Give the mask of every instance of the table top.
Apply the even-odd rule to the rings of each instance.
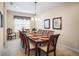
[[[39,43],[48,41],[49,39],[47,36],[38,34],[26,34],[30,39],[31,40],[35,42],[39,42]]]

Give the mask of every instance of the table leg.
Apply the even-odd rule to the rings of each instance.
[[[36,46],[35,50],[36,48],[35,55],[37,56],[38,49],[37,44],[36,42]]]

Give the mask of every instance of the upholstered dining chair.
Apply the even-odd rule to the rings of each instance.
[[[50,36],[54,34],[54,31],[49,30],[47,35],[50,39]]]
[[[26,34],[27,33],[30,33],[30,29],[25,29]]]
[[[28,40],[31,38],[27,37],[27,35],[25,35],[25,41],[27,45],[26,46],[25,51],[25,55],[27,53],[29,57],[30,54],[31,49],[32,50],[36,50],[35,47],[35,45],[31,42]]]
[[[21,35],[20,36],[22,43],[23,41],[23,46],[25,49],[25,55],[27,52],[28,57],[30,54],[31,49],[32,50],[36,50],[35,49],[34,43],[33,45],[29,40],[29,36],[28,38],[27,35],[24,33],[20,32]]]
[[[54,34],[56,35],[52,35],[50,36],[48,44],[44,46],[41,46],[37,47],[39,48],[39,56],[41,53],[41,51],[45,52],[48,57],[48,55],[49,53],[54,52],[54,56],[56,56],[56,47],[58,38],[60,34]]]
[[[43,30],[41,29],[40,28],[37,32],[37,34],[43,35],[42,34]]]
[[[26,29],[22,28],[22,32],[26,33],[30,33],[30,29]]]
[[[43,36],[47,36],[48,32],[48,30],[43,30],[42,34]]]
[[[16,40],[16,34],[17,33],[13,32],[11,28],[8,28],[7,31],[7,40],[11,40],[14,36],[15,38]]]
[[[24,48],[24,41],[22,31],[19,31],[19,37],[21,40],[22,47]]]

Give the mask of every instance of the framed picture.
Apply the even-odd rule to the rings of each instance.
[[[44,29],[50,29],[50,19],[45,19],[44,22]]]
[[[57,29],[61,30],[62,28],[62,17],[55,17],[57,18],[53,18],[53,29]]]
[[[0,27],[3,27],[3,16],[1,12],[0,13]]]

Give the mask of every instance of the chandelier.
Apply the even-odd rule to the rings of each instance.
[[[37,3],[38,2],[34,2],[35,4],[35,15],[36,17],[36,13],[37,9],[36,10],[37,6],[36,7]]]
[[[37,16],[36,18],[37,12],[37,2],[34,2],[34,6],[35,10],[33,21],[34,21],[34,28],[36,28],[36,24]]]

